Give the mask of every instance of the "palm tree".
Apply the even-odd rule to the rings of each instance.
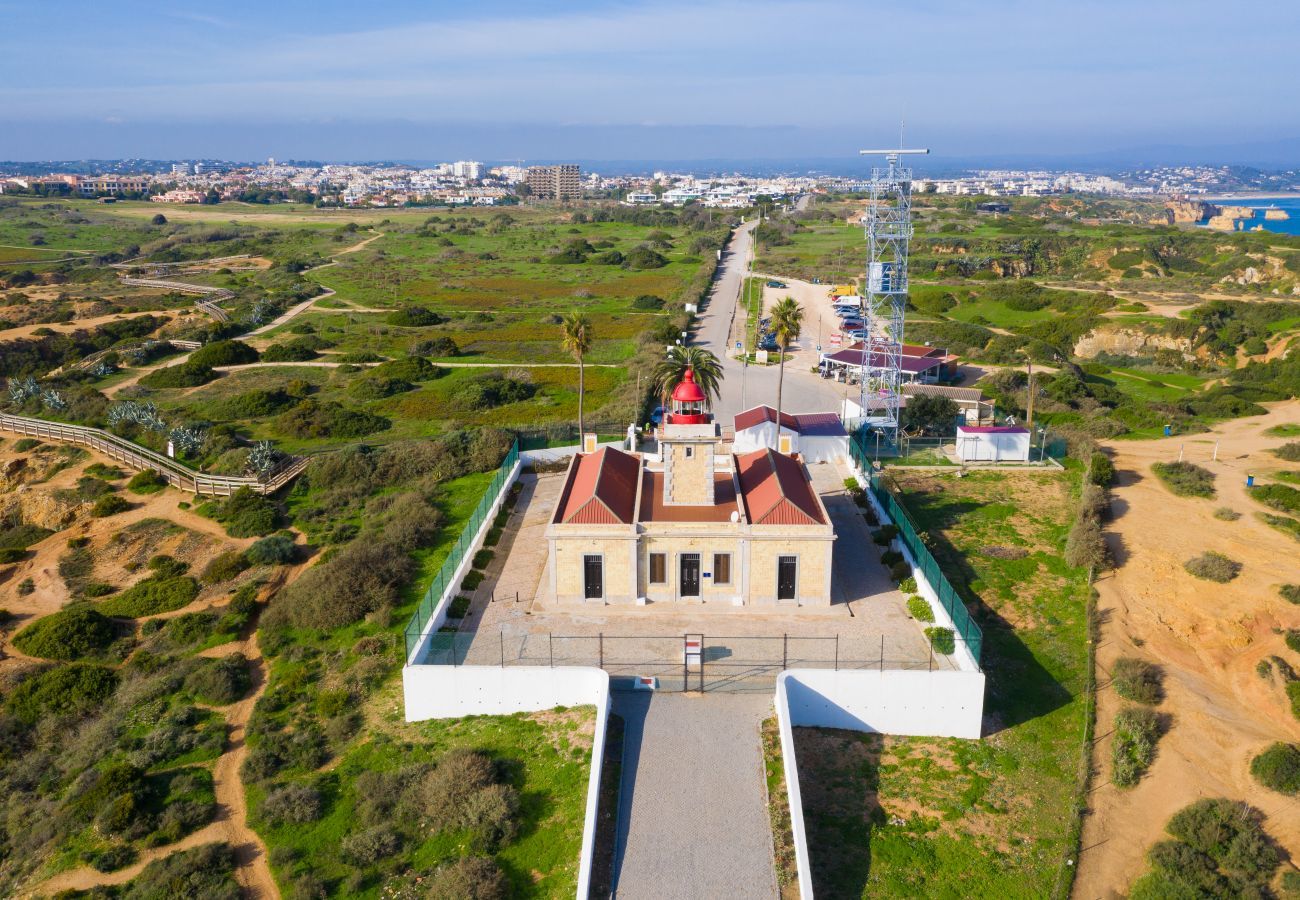
[[[578,385],[578,422],[580,443],[584,432],[584,356],[590,350],[592,339],[592,327],[585,313],[571,312],[562,317],[562,345],[564,350],[572,354],[577,361],[579,370]]]
[[[787,296],[777,303],[771,310],[770,329],[780,349],[778,379],[778,390],[776,407],[778,430],[782,408],[784,364],[785,353],[789,345],[799,338],[804,311],[794,298]]]
[[[710,404],[718,397],[723,374],[720,361],[714,353],[704,347],[675,345],[668,352],[667,357],[658,363],[652,375],[652,388],[657,396],[664,399],[674,387],[683,380],[687,369],[692,370],[695,383],[699,386]]]

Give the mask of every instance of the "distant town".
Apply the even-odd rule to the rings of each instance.
[[[359,165],[281,162],[272,158],[261,164],[220,161],[132,161],[65,163],[0,163],[0,193],[115,199],[147,199],[157,203],[212,204],[224,201],[305,203],[326,207],[496,206],[534,200],[613,199],[628,205],[684,205],[690,203],[719,208],[748,208],[765,198],[775,200],[807,193],[850,193],[868,190],[867,178],[810,174],[769,177],[738,173],[705,176],[687,172],[656,171],[649,175],[603,175],[574,163],[530,166],[498,165],[463,160],[422,167],[387,163]],[[1038,170],[978,170],[947,177],[916,176],[915,190],[922,193],[991,196],[1042,196],[1077,193],[1117,196],[1187,196],[1246,191],[1300,191],[1300,170],[1270,172],[1227,166],[1186,166],[1143,169],[1111,174]]]

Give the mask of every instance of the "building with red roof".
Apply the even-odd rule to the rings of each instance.
[[[739,454],[769,447],[785,454],[798,454],[806,464],[841,461],[849,455],[848,436],[838,415],[834,412],[794,414],[782,412],[778,428],[776,410],[769,406],[761,405],[737,414],[734,419],[733,452]]]
[[[659,453],[652,455],[633,454],[609,446],[573,457],[547,531],[550,593],[560,603],[638,604],[667,602],[736,605],[829,606],[834,529],[800,455],[766,447],[739,454],[725,445],[690,372],[672,393],[672,407],[659,434]]]

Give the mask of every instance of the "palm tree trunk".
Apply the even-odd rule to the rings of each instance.
[[[782,396],[783,390],[784,360],[785,346],[781,345],[779,354],[778,389],[776,408],[778,443],[779,448],[779,437],[781,425]]]
[[[579,370],[578,403],[579,445],[581,445],[584,439],[585,432],[584,425],[584,362],[582,356],[578,356],[578,363]]]

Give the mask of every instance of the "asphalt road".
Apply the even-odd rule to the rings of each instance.
[[[755,220],[736,229],[723,254],[710,298],[700,314],[697,326],[691,338],[693,344],[706,346],[721,359],[724,375],[719,399],[714,404],[715,420],[725,427],[730,427],[736,413],[763,403],[776,406],[778,366],[745,366],[735,357],[735,343],[743,333],[744,311],[738,309],[741,289],[748,266]],[[796,367],[787,362],[782,405],[784,411],[795,413],[839,411],[844,388],[808,372],[806,364]],[[815,343],[816,336],[811,334],[802,341]]]

